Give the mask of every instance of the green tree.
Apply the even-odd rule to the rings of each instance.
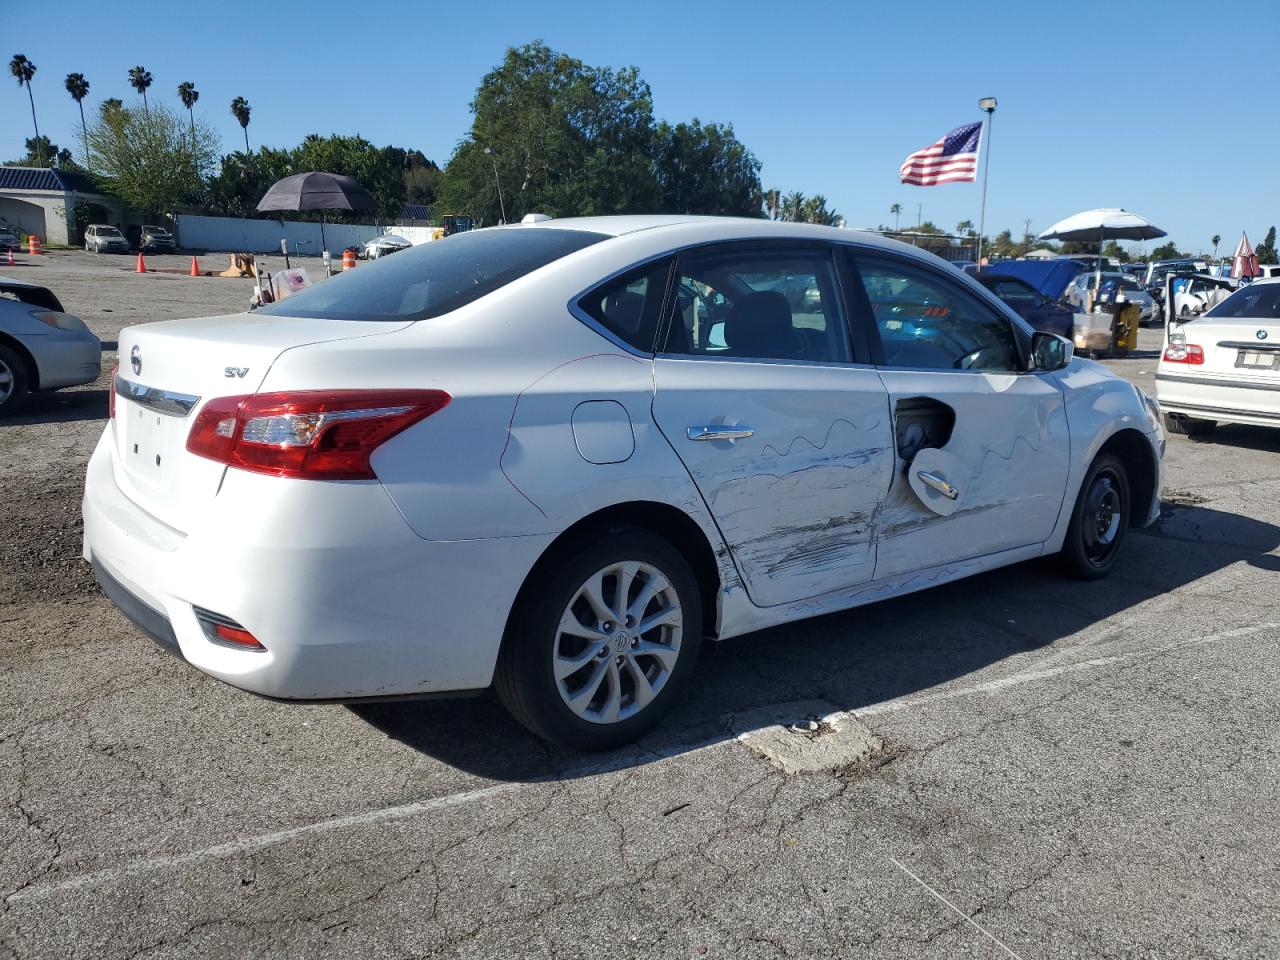
[[[731,125],[703,124],[696,118],[689,123],[669,124],[663,120],[656,128],[654,168],[658,184],[660,209],[669,213],[760,217],[763,197],[759,176],[760,162],[735,136]]]
[[[888,211],[894,215],[895,219],[894,231],[897,232],[899,229],[900,216],[902,209],[901,203],[893,203]]]
[[[100,115],[105,117],[114,111],[123,110],[123,101],[117,98],[106,98],[99,106]]]
[[[1129,262],[1131,258],[1129,253],[1114,240],[1109,242],[1101,249],[1102,256],[1116,259],[1123,263]]]
[[[1213,258],[1217,260],[1217,252],[1221,239],[1220,235],[1215,234],[1211,239],[1213,250]]]
[[[132,68],[128,71],[130,85],[141,95],[144,101],[144,112],[149,114],[149,105],[147,97],[147,89],[152,85],[153,79],[151,73],[140,65]]]
[[[142,114],[126,108],[104,109],[87,131],[94,177],[102,187],[147,216],[168,212],[201,190],[204,175],[211,170],[219,147],[216,135],[204,125],[197,123],[194,136],[189,135],[178,114],[159,103],[155,112],[145,110]]]
[[[781,194],[779,190],[775,188],[764,192],[763,198],[763,205],[765,213],[768,219],[773,220],[779,220],[781,198]]]
[[[188,110],[192,137],[194,142],[195,132],[193,109],[200,96],[199,92],[192,82],[183,82],[178,86],[177,91],[179,97],[184,106]]]
[[[957,224],[956,230],[958,235],[966,237],[971,237],[975,235],[974,230],[974,223],[970,220],[966,219],[961,221]]]
[[[460,143],[441,176],[437,206],[495,221],[500,215],[499,182],[513,220],[533,210],[554,216],[611,214],[652,210],[660,195],[651,157],[654,128],[651,93],[633,66],[616,70],[591,66],[536,42],[507,51],[502,63],[483,78],[471,106],[473,121],[469,135]]]
[[[80,73],[68,73],[65,79],[65,88],[79,108],[85,150],[86,166],[89,162],[88,155],[88,146],[83,106],[83,100],[88,94],[90,87],[89,81]]]
[[[249,140],[247,131],[250,121],[252,108],[246,99],[242,96],[238,96],[231,101],[230,110],[240,124],[244,133],[246,154],[250,152]]]
[[[1276,227],[1272,225],[1267,232],[1264,241],[1255,247],[1255,254],[1260,264],[1274,264],[1278,262],[1276,244],[1277,240]]]
[[[42,135],[38,137],[26,138],[24,142],[26,153],[20,158],[4,163],[5,166],[53,166],[63,169],[79,169],[75,163],[70,151],[60,147],[46,136]]]
[[[1153,249],[1150,255],[1152,261],[1176,259],[1182,256],[1173,240],[1167,242]]]
[[[379,212],[383,218],[392,219],[396,217],[405,199],[405,185],[402,166],[403,150],[398,151],[399,156],[392,152],[395,148],[378,148],[362,137],[356,136],[333,135],[326,137],[310,133],[292,153],[291,161],[294,172],[323,171],[351,177],[368,189],[378,202]],[[324,214],[330,219],[334,219],[333,214]],[[361,212],[359,216],[367,216],[367,212]]]
[[[257,153],[238,152],[222,157],[217,173],[205,183],[204,208],[212,215],[267,218],[282,216],[278,213],[262,214],[256,210],[256,205],[269,187],[276,181],[299,171],[294,169],[292,154],[288,151],[260,147]]]
[[[25,86],[28,93],[32,116],[36,142],[40,140],[31,84],[37,69],[36,65],[23,54],[15,54],[9,65],[11,74],[17,81],[21,87]],[[45,162],[45,158],[41,156],[38,165],[43,166]]]

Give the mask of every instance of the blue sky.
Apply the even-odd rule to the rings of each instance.
[[[0,23],[4,60],[21,51],[39,67],[33,88],[42,132],[74,149],[75,106],[62,86],[66,72],[82,71],[93,85],[86,106],[110,96],[131,100],[127,68],[142,63],[156,78],[150,94],[177,106],[176,86],[190,79],[202,94],[196,110],[219,132],[228,151],[243,141],[228,104],[240,94],[252,103],[251,142],[290,147],[309,132],[361,134],[376,143],[419,148],[442,165],[469,127],[468,105],[479,81],[509,47],[538,38],[591,64],[640,67],[660,118],[729,122],[762,162],[764,186],[822,194],[852,225],[891,224],[890,204],[902,203],[904,224],[914,223],[919,202],[925,217],[951,230],[962,219],[978,220],[980,185],[904,186],[896,180],[902,158],[960,124],[979,119],[978,97],[997,95],[986,231],[1043,229],[1058,218],[1094,206],[1122,206],[1153,219],[1186,249],[1205,249],[1216,232],[1229,247],[1244,228],[1256,244],[1280,217],[1280,57],[1280,21],[1262,6],[1241,8],[1237,24],[1222,10],[1209,22],[1204,2],[879,3],[729,0],[454,4],[282,2],[253,5],[67,2],[55,6],[8,0]],[[32,124],[25,92],[6,74],[0,78],[0,157],[18,157]]]

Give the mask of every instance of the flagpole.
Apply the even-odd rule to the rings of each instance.
[[[978,238],[976,260],[980,270],[982,265],[982,249],[985,226],[985,210],[989,169],[989,153],[994,112],[996,108],[996,97],[981,98],[979,102],[980,109],[986,111],[987,118],[984,142],[981,149],[983,166],[983,183],[982,187]]]

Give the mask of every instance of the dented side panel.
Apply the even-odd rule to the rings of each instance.
[[[654,419],[689,471],[729,547],[752,601],[763,606],[792,602],[868,581],[874,572],[876,512],[891,480],[894,458],[891,424],[885,391],[874,368],[767,363],[727,360],[688,360],[660,357],[655,362]],[[734,440],[692,441],[688,430],[705,426],[741,427],[752,435]]]

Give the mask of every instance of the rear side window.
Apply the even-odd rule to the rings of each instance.
[[[621,340],[642,352],[652,353],[669,273],[671,260],[667,258],[644,266],[605,283],[580,298],[576,305],[594,321]]]
[[[339,320],[408,322],[440,316],[474,301],[527,274],[569,254],[608,238],[602,233],[544,228],[474,230],[425,243],[307,288],[259,312],[272,315]]]
[[[1265,320],[1273,320],[1280,319],[1280,283],[1252,283],[1239,289],[1209,311],[1205,316],[1211,318],[1233,318]]]

